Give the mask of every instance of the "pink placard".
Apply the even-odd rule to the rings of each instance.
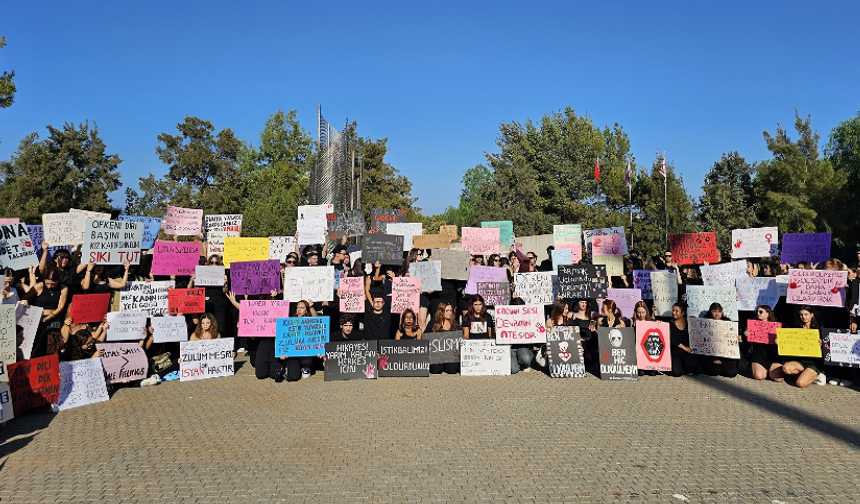
[[[469,274],[469,278],[465,288],[465,294],[477,294],[477,282],[503,282],[507,281],[507,269],[503,267],[483,266],[474,265],[470,267]]]
[[[0,225],[16,224],[20,222],[20,218],[0,218]]]
[[[127,381],[141,380],[146,378],[149,366],[146,354],[142,347],[137,343],[100,343],[95,346],[104,352],[101,358],[106,377],[107,383],[121,383]]]
[[[603,256],[623,256],[626,251],[626,239],[624,235],[596,235],[592,237],[592,255]]]
[[[655,322],[637,321],[636,326],[636,343],[637,365],[640,370],[671,371],[671,358],[670,327],[668,323],[662,322]]]
[[[164,221],[164,225],[165,233],[169,235],[192,236],[196,236],[202,232],[203,209],[191,209],[179,207],[168,206]]]
[[[461,250],[470,252],[475,255],[483,255],[498,254],[500,250],[500,230],[497,228],[484,228],[464,227],[461,231]]]
[[[275,337],[276,333],[277,319],[289,317],[289,310],[290,302],[285,300],[240,300],[240,309],[238,333],[239,336],[259,337]]]
[[[787,302],[793,304],[819,306],[828,306],[845,307],[845,286],[847,282],[847,271],[807,270],[791,269],[789,273],[789,281],[787,291]]]
[[[417,313],[420,308],[421,279],[408,277],[394,277],[392,287],[391,313],[402,313],[407,309],[411,309]]]
[[[153,251],[152,273],[158,275],[193,275],[196,271],[196,267],[199,263],[200,257],[201,244],[194,242],[187,242],[183,243],[175,242],[166,242],[156,241]]]
[[[642,300],[642,293],[641,289],[635,288],[607,288],[607,299],[614,301],[617,307],[621,312],[624,319],[632,319],[634,315],[634,307],[637,302]],[[604,300],[598,300],[598,304],[602,307]]]
[[[772,322],[749,319],[747,322],[747,328],[748,332],[746,338],[748,342],[757,343],[776,344],[776,329],[782,327],[781,322]]]
[[[363,313],[365,310],[365,282],[364,277],[342,277],[340,280],[340,311],[343,313]]]

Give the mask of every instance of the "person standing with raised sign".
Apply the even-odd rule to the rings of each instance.
[[[60,283],[62,276],[61,270],[53,267],[48,267],[41,283],[36,281],[36,267],[29,267],[29,284],[24,287],[25,292],[21,299],[28,302],[33,306],[37,306],[43,309],[41,321],[37,330],[36,336],[32,351],[31,358],[41,357],[47,354],[47,329],[58,329],[62,326],[63,315],[69,299],[69,291],[68,287]]]

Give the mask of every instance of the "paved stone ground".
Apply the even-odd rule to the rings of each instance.
[[[789,386],[746,379],[645,377],[636,383],[550,378],[535,371],[510,377],[441,376],[324,383],[322,373],[298,383],[257,382],[247,361],[234,377],[118,390],[109,402],[53,414],[22,414],[0,432],[0,502],[144,501],[181,502],[389,502],[422,501],[758,503],[857,502],[860,486],[856,473],[860,456],[860,433],[857,420],[860,391],[831,386],[800,390]]]

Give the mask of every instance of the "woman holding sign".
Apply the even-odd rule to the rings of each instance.
[[[304,378],[308,378],[311,376],[314,363],[314,357],[284,357],[285,375],[286,381],[298,381]],[[313,307],[313,300],[302,300],[295,304],[295,317],[317,317],[317,313]]]
[[[702,355],[702,366],[704,374],[711,376],[721,376],[731,378],[737,376],[739,360],[723,357],[717,357]],[[723,308],[720,303],[715,302],[710,305],[709,309],[704,318],[716,320],[731,321],[724,314]],[[741,339],[739,334],[737,338],[740,344]]]
[[[678,377],[688,374],[696,374],[700,373],[700,364],[697,356],[693,354],[690,345],[690,340],[689,331],[687,325],[687,304],[684,302],[677,302],[673,305],[672,312],[672,320],[670,324],[670,338],[672,362],[672,368],[671,372],[672,376]]]
[[[81,285],[82,290],[89,294],[111,293],[115,290],[121,290],[127,286],[130,264],[127,260],[123,263],[124,269],[124,273],[121,280],[114,279],[108,277],[108,272],[104,265],[97,265],[91,260],[86,266],[86,271],[82,280]]]
[[[442,300],[439,304],[434,317],[434,322],[431,332],[441,332],[458,331],[462,330],[456,321],[456,310],[454,305]],[[460,362],[452,362],[443,364],[430,364],[430,374],[441,374],[443,371],[448,374],[456,374],[460,372]]]
[[[785,363],[782,368],[783,372],[785,376],[795,380],[796,385],[800,388],[806,388],[813,383],[823,386],[826,382],[826,377],[821,370],[823,365],[822,359],[812,358],[808,357],[803,359],[797,358],[787,358]],[[811,306],[804,305],[799,309],[798,316],[800,321],[798,329],[819,329],[818,321]]]
[[[750,349],[750,356],[752,376],[756,380],[763,380],[770,378],[774,381],[781,382],[785,379],[782,370],[783,365],[777,351],[777,346],[773,344],[754,342],[748,342]],[[777,322],[777,319],[772,309],[767,305],[759,305],[756,310],[756,320],[764,322]],[[749,329],[744,331],[744,337],[748,338],[751,335]]]
[[[471,295],[468,311],[464,318],[463,329],[464,339],[490,339],[494,338],[493,332],[494,324],[492,317],[488,314],[484,299],[480,294]]]
[[[34,343],[31,358],[45,356],[47,349],[46,329],[59,329],[62,324],[62,315],[65,310],[68,298],[68,288],[60,282],[62,275],[61,271],[53,267],[48,268],[42,282],[37,282],[35,274],[36,267],[29,267],[29,287],[25,287],[25,293],[21,299],[25,301],[29,301],[31,305],[43,308],[42,316]]]

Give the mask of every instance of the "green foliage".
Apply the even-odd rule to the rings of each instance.
[[[742,229],[756,227],[758,222],[755,212],[752,178],[755,168],[736,152],[723,153],[720,161],[715,163],[705,178],[702,195],[699,202],[699,212],[700,226],[702,230],[715,232],[719,246],[724,255],[729,255],[731,251],[731,233],[733,229]]]
[[[86,121],[78,126],[67,122],[61,130],[48,125],[48,137],[40,142],[38,134],[33,133],[24,138],[10,160],[0,163],[0,177],[4,183],[0,187],[0,213],[9,216],[16,216],[29,223],[41,222],[41,213],[66,212],[70,208],[107,212],[113,211],[108,197],[109,193],[121,187],[117,170],[121,160],[117,154],[107,154],[105,144],[98,135],[98,128],[95,122],[91,130]]]
[[[0,108],[8,108],[14,103],[14,96],[17,89],[14,82],[15,72],[14,70],[10,72],[4,71],[0,76]],[[0,38],[0,49],[6,46],[6,40],[4,36]]]
[[[843,121],[832,130],[825,154],[835,170],[844,174],[848,177],[845,189],[845,194],[850,196],[860,194],[860,110],[856,116]],[[853,247],[860,242],[860,223],[853,208],[845,208],[841,222],[846,226],[837,233],[835,241],[843,247]]]
[[[367,138],[358,138],[355,144],[356,161],[362,172],[361,202],[368,220],[371,208],[406,209],[408,218],[412,221],[417,221],[420,214],[420,208],[412,208],[417,199],[411,196],[412,183],[395,168],[383,159],[387,151],[387,138],[374,140]],[[351,126],[354,130],[355,123]]]

